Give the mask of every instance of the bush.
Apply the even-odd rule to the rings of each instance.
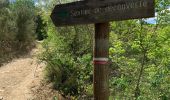
[[[9,1],[5,0],[4,2],[0,2],[1,3],[0,5],[3,5],[1,9],[0,10],[0,29],[1,27],[0,34],[0,64],[1,64],[8,61],[8,60],[21,54],[27,53],[29,51],[34,47],[35,35],[35,27],[36,29],[35,22],[35,15],[36,17],[34,2],[30,0],[17,0],[13,3],[9,3]]]
[[[35,37],[39,40],[42,40],[47,38],[46,25],[46,24],[43,20],[41,16],[42,15],[38,15],[36,19],[37,26],[36,31],[36,33],[37,37]]]
[[[46,78],[55,85],[53,87],[66,97],[69,96],[74,96],[78,98],[80,98],[88,95],[85,94],[90,94],[88,90],[92,83],[92,78],[93,80],[92,73],[92,62],[91,64],[92,57],[91,53],[88,52],[92,51],[91,49],[91,43],[92,43],[89,37],[91,35],[87,34],[84,33],[86,33],[85,28],[88,28],[82,26],[78,28],[78,27],[60,28],[59,28],[57,32],[56,29],[53,25],[49,25],[48,29],[48,38],[44,41],[43,46],[45,50],[42,54],[40,58],[41,60],[46,62],[47,63],[46,72]]]

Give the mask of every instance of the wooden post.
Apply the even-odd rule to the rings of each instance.
[[[108,100],[109,98],[109,94],[108,77],[108,57],[109,53],[108,55],[109,45],[109,23],[98,23],[96,24],[95,25],[95,34],[94,51],[94,72],[93,76],[94,74],[93,80],[94,96],[94,100]]]
[[[51,18],[54,24],[58,27],[72,25],[85,24],[96,23],[95,26],[95,32],[94,53],[94,78],[93,82],[94,88],[94,100],[107,100],[109,99],[109,95],[108,74],[108,64],[109,36],[109,21],[115,21],[131,19],[154,17],[155,12],[154,5],[154,1],[156,0],[83,0],[79,1],[66,4],[56,5],[51,15]],[[108,22],[106,23],[101,23],[103,22]]]

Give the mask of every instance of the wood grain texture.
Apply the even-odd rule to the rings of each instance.
[[[72,25],[81,24],[101,23],[105,22],[114,21],[118,21],[122,20],[133,19],[144,18],[153,17],[155,13],[154,8],[154,0],[104,0],[102,1],[100,0],[96,2],[96,0],[92,0],[91,2],[88,0],[86,1],[82,1],[74,2],[66,4],[56,5],[53,11],[52,10],[51,18],[55,25],[58,26]]]
[[[108,75],[109,75],[108,70],[108,63],[104,64],[100,64],[94,63],[94,72],[93,76],[94,74],[93,80],[94,100],[108,100],[109,98],[109,90]],[[94,58],[108,58],[109,54],[109,27],[109,23],[98,23],[96,24],[95,25],[95,36],[94,53]],[[104,42],[101,42],[102,41]]]

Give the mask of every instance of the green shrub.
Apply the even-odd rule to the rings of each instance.
[[[4,5],[0,8],[0,47],[0,64],[6,62],[14,57],[24,54],[28,52],[34,47],[35,35],[35,27],[36,29],[35,22],[35,15],[36,17],[34,2],[30,0],[16,0],[15,2],[11,3],[10,4],[8,0],[4,0],[3,2],[0,2],[0,5]]]
[[[56,29],[53,25],[49,25],[48,30],[48,38],[44,41],[43,46],[45,50],[42,54],[40,58],[41,60],[46,62],[47,63],[46,70],[46,78],[51,82],[54,84],[54,88],[59,91],[64,96],[73,96],[81,98],[81,96],[88,94],[88,89],[87,87],[92,84],[92,66],[91,59],[92,61],[92,56],[89,52],[91,51],[91,47],[89,46],[91,42],[90,37],[89,39],[89,34],[85,34],[87,31],[86,32],[84,28],[88,28],[81,26],[80,28],[76,27],[64,28],[59,28],[57,32]]]

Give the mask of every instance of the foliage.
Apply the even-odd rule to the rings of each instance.
[[[35,21],[34,23],[35,17],[35,11],[34,11],[35,9],[33,1],[27,0],[17,0],[13,6],[14,7],[14,11],[17,13],[15,13],[17,17],[16,22],[17,26],[18,30],[17,28],[17,33],[16,38],[19,43],[21,47],[21,49],[24,49],[27,45],[31,45],[32,41],[34,40],[35,34]]]
[[[170,48],[167,43],[170,43],[169,38],[170,38],[168,34],[170,32],[168,28],[166,28],[170,26],[165,27],[162,29],[158,29],[159,31],[154,32],[155,26],[156,25],[150,25],[141,23],[135,23],[131,20],[129,26],[128,22],[129,24],[128,20],[127,22],[122,22],[112,23],[112,25],[113,29],[111,35],[111,40],[114,40],[113,45],[114,46],[110,48],[110,57],[113,62],[113,66],[112,64],[114,70],[112,74],[113,77],[110,80],[110,85],[112,93],[112,96],[118,99],[135,99],[135,98],[140,100],[147,99],[158,99],[165,98],[169,99],[169,89],[168,83],[169,85],[170,81],[168,81],[168,75],[169,71],[166,64],[169,63],[169,58],[170,54],[169,49]],[[117,27],[121,27],[119,25],[123,26],[128,31],[122,31],[122,34],[118,34],[114,31]],[[116,69],[117,73],[114,72]],[[165,85],[167,89],[164,88]]]
[[[42,15],[38,15],[36,19],[37,27],[36,26],[36,31],[37,37],[35,37],[39,40],[42,40],[46,38],[47,38],[46,25],[46,24],[43,20],[41,16]]]
[[[0,29],[1,27],[0,34],[0,64],[4,62],[8,61],[8,59],[18,55],[18,54],[25,53],[31,49],[33,47],[35,38],[35,21],[35,15],[36,17],[34,2],[30,0],[17,0],[13,3],[11,3],[7,0],[4,1],[2,0],[0,5],[2,5],[0,11]]]
[[[92,83],[92,66],[91,62],[92,58],[91,54],[88,53],[92,51],[91,45],[92,41],[91,39],[90,41],[91,35],[91,33],[90,33],[92,28],[90,28],[87,26],[78,26],[62,28],[57,28],[57,31],[56,29],[51,22],[49,24],[49,20],[46,20],[48,24],[48,28],[47,35],[48,33],[48,38],[44,41],[43,46],[45,50],[41,56],[40,58],[41,60],[47,62],[46,73],[47,78],[49,81],[54,83],[54,88],[58,90],[64,96],[69,96],[67,95],[74,96],[79,96],[85,94],[87,89],[86,89],[88,85]]]
[[[154,24],[149,24],[146,19],[112,22],[110,28],[111,29],[110,36],[110,42],[109,57],[111,62],[110,69],[110,99],[119,100],[170,100],[170,85],[169,77],[170,69],[169,65],[170,61],[170,45],[169,47],[170,37],[169,12],[166,7],[170,4],[169,0],[155,0],[156,4],[156,12],[157,10],[156,23]],[[51,11],[52,5],[51,7],[49,1],[46,6],[43,6],[43,13],[42,18],[47,24],[47,30],[48,38],[44,41],[43,45],[45,50],[42,54],[40,60],[47,62],[46,73],[47,79],[54,84],[55,89],[59,90],[63,95],[67,96],[69,95],[74,96],[78,99],[89,99],[92,95],[92,55],[92,39],[94,31],[93,26],[89,25],[80,26],[64,27],[56,28],[52,23],[49,16]],[[51,5],[54,3],[51,1]],[[44,9],[47,7],[49,9]]]

